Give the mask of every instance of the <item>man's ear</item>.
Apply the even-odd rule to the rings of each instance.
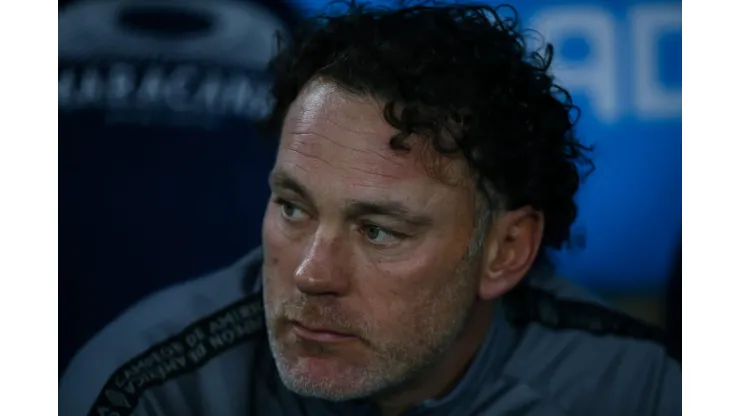
[[[538,254],[543,235],[544,225],[544,215],[530,206],[526,206],[515,210],[508,211],[492,221],[485,242],[481,266],[481,276],[479,290],[479,296],[483,299],[488,300],[501,296],[518,284],[530,269]]]

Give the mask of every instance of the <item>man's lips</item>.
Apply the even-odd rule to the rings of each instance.
[[[316,342],[340,342],[356,338],[354,335],[335,331],[331,329],[318,326],[310,326],[306,324],[302,324],[296,321],[291,321],[292,329],[295,334],[301,338]]]

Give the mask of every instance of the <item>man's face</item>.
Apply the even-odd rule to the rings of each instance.
[[[333,84],[318,81],[308,85],[292,105],[286,117],[276,164],[270,179],[272,194],[265,216],[263,228],[264,260],[264,292],[269,341],[281,378],[288,388],[300,394],[331,400],[347,400],[379,394],[404,385],[437,362],[461,332],[477,295],[476,259],[468,253],[474,229],[475,202],[469,187],[436,180],[426,168],[429,158],[419,158],[430,149],[411,137],[412,152],[404,153],[392,150],[388,142],[396,131],[383,119],[381,106],[376,100],[351,96]],[[466,172],[461,161],[449,161],[444,170],[448,176],[463,178]]]

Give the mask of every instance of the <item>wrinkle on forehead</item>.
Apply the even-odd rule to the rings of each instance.
[[[299,147],[312,146],[309,142],[316,138],[324,140],[338,147],[354,152],[378,157],[399,167],[406,166],[398,155],[390,152],[372,148],[363,148],[346,144],[334,139],[328,135],[316,131],[309,126],[304,129],[289,131],[287,133],[292,139],[285,150],[295,150]],[[367,136],[372,133],[361,134],[359,138],[371,139]],[[371,140],[358,140],[354,142],[367,143]],[[346,129],[347,132],[357,133],[357,131]],[[342,129],[344,128],[336,124]]]

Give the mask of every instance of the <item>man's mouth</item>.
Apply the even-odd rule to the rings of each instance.
[[[332,328],[318,325],[304,324],[297,321],[290,321],[293,333],[303,339],[316,342],[330,343],[343,342],[357,338],[356,336],[348,333],[342,332]]]

